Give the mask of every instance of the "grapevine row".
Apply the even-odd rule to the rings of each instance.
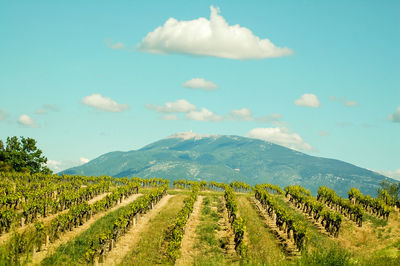
[[[235,236],[234,240],[235,244],[235,249],[238,254],[243,257],[246,256],[248,248],[245,244],[243,240],[244,240],[244,235],[246,228],[244,219],[238,216],[238,209],[235,195],[234,195],[232,187],[226,185],[224,195],[229,221],[232,227]]]
[[[392,211],[392,208],[385,203],[385,201],[380,198],[373,198],[369,195],[364,196],[359,190],[355,188],[351,188],[348,193],[348,197],[350,201],[354,204],[360,204],[364,209],[366,211],[378,217],[383,219],[388,220],[390,212]]]
[[[341,226],[342,218],[338,213],[331,211],[324,207],[322,203],[318,201],[313,197],[312,197],[310,192],[304,188],[298,185],[294,185],[285,187],[286,197],[288,197],[290,202],[294,203],[295,207],[296,207],[309,215],[313,217],[316,222],[321,224],[329,234],[338,237],[339,231]]]
[[[114,224],[112,230],[95,236],[85,254],[86,258],[89,262],[95,262],[99,257],[103,259],[107,252],[111,250],[116,242],[120,236],[124,235],[128,228],[136,223],[136,217],[138,214],[142,214],[153,208],[154,204],[160,201],[162,197],[166,195],[167,187],[166,185],[160,187],[155,191],[142,196],[132,203],[125,208],[118,218],[115,219]]]
[[[167,239],[168,243],[166,252],[169,259],[173,264],[180,255],[180,251],[182,239],[183,239],[185,226],[189,217],[193,210],[194,204],[197,200],[199,189],[199,184],[194,184],[192,190],[192,191],[189,197],[185,199],[184,203],[184,207],[178,213],[171,230],[168,234],[169,236]]]
[[[275,197],[270,194],[266,191],[260,185],[256,185],[254,189],[255,191],[255,198],[260,202],[262,206],[267,212],[270,217],[275,221],[276,225],[279,229],[284,231],[287,235],[288,239],[291,239],[291,231],[293,234],[293,239],[294,243],[299,250],[301,250],[305,247],[305,243],[307,238],[307,233],[306,226],[298,219],[292,215],[276,201]]]

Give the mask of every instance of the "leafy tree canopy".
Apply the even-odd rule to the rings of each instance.
[[[47,166],[46,168],[47,158],[43,154],[43,153],[36,145],[36,140],[29,138],[12,136],[7,138],[6,145],[0,140],[0,171],[30,172],[31,173],[51,173],[51,171]]]

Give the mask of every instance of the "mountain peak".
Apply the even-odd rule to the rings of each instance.
[[[221,135],[202,134],[200,134],[190,131],[186,132],[179,132],[168,137],[167,138],[167,139],[174,138],[179,138],[185,140],[193,139],[195,140],[199,140],[205,138],[212,138],[210,137],[217,138],[221,136]]]

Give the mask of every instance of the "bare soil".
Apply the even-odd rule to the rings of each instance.
[[[114,247],[107,255],[102,265],[119,265],[123,260],[125,256],[129,254],[133,247],[137,244],[140,239],[140,234],[149,228],[149,221],[156,216],[161,209],[168,203],[169,199],[176,195],[166,195],[149,211],[138,219],[137,218],[136,226],[132,226],[123,236],[119,238]]]
[[[193,211],[188,220],[185,227],[185,231],[181,246],[181,257],[177,259],[175,265],[194,265],[194,258],[196,254],[194,247],[194,244],[196,240],[196,228],[200,221],[201,206],[203,201],[203,196],[198,196],[198,200],[194,203]]]

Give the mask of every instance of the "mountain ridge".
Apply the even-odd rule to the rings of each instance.
[[[257,183],[273,183],[282,187],[292,184],[299,184],[311,190],[314,195],[322,184],[335,189],[342,197],[347,197],[347,191],[352,187],[357,187],[365,194],[375,195],[381,180],[394,181],[389,178],[374,172],[340,160],[313,156],[263,140],[232,135],[202,135],[191,132],[184,132],[175,134],[147,145],[137,150],[125,151],[117,151],[106,153],[83,165],[65,170],[59,174],[99,175],[153,177],[164,177],[172,180],[181,179],[204,180],[211,181],[228,182],[239,180],[253,185]]]

